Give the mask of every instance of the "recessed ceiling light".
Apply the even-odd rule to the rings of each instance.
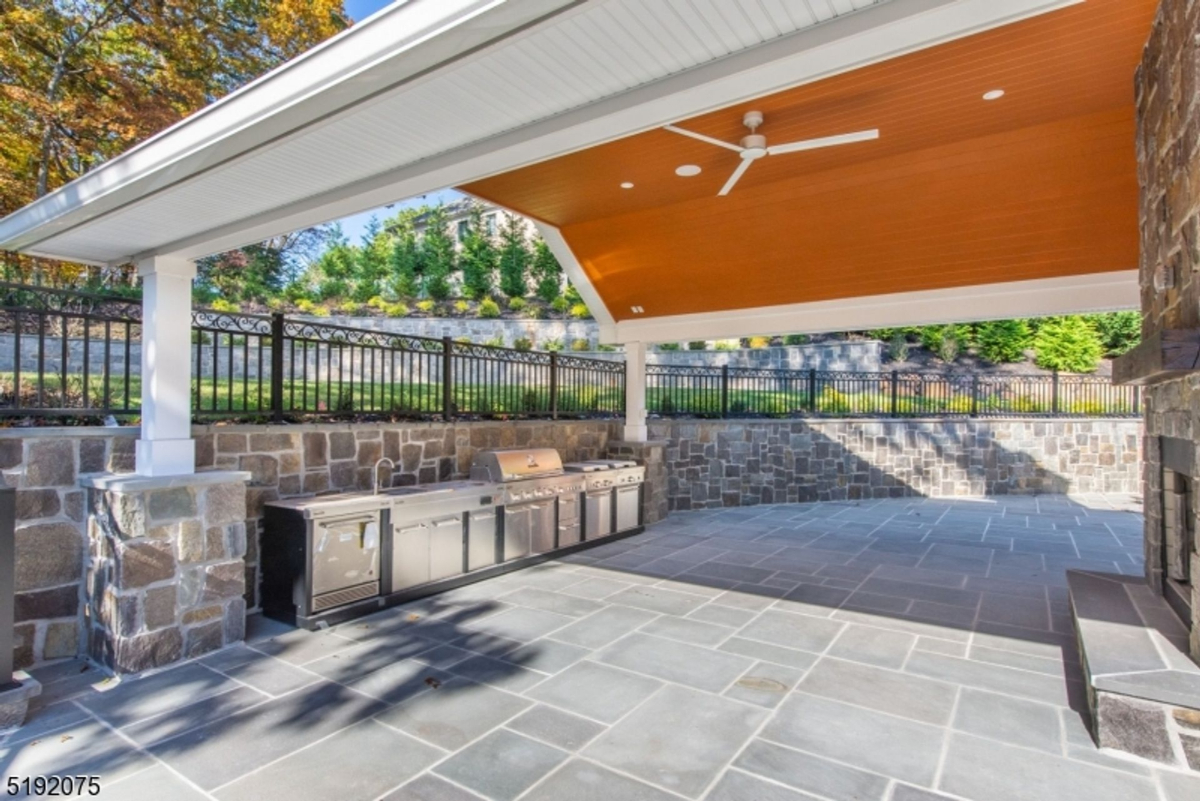
[[[994,89],[983,94],[983,99],[989,101],[1000,99],[1005,95],[1005,91],[1002,89]]]
[[[692,177],[701,173],[701,167],[693,164],[685,164],[676,168],[675,173],[681,177]]]
[[[630,189],[634,188],[634,183],[627,181],[620,184],[621,189]]]
[[[631,312],[638,314],[644,313],[644,308],[640,306],[631,306]]]

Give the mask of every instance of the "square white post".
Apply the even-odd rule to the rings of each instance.
[[[194,262],[181,258],[157,256],[138,262],[138,270],[143,280],[143,310],[141,364],[142,410],[141,437],[136,444],[136,473],[145,476],[185,475],[195,473],[195,445],[191,435],[191,289],[196,270]]]
[[[641,342],[628,342],[624,344],[626,363],[626,414],[623,439],[627,442],[645,442],[648,438],[648,430],[646,422],[645,387],[646,359],[646,344]]]

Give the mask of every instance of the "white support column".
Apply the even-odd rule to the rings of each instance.
[[[626,365],[626,414],[623,439],[628,442],[644,442],[648,440],[648,428],[646,422],[645,389],[646,359],[646,345],[642,342],[624,342]]]
[[[195,473],[195,446],[191,434],[191,289],[196,270],[194,262],[175,257],[156,256],[138,262],[138,270],[143,280],[143,312],[141,362],[142,402],[141,437],[136,444],[136,473],[145,476],[185,475]]]

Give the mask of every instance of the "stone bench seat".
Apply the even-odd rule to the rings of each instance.
[[[1086,682],[1093,733],[1098,744],[1166,764],[1200,769],[1200,667],[1189,656],[1187,630],[1171,608],[1140,578],[1116,574],[1069,570],[1067,576],[1072,610]]]

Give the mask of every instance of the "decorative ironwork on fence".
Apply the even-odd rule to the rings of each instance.
[[[503,417],[574,417],[618,415],[624,411],[624,363],[458,342],[448,338],[429,338],[289,319],[279,314],[264,316],[198,310],[193,314],[193,389],[196,414],[203,417],[268,416],[274,419],[374,415],[412,418]]]
[[[290,319],[282,315],[237,314],[201,309],[193,312],[192,391],[194,413],[200,418],[291,419],[369,416],[404,418],[540,417],[551,418],[616,416],[625,412],[625,362],[563,353],[529,351]],[[875,417],[967,416],[1052,416],[1115,417],[1140,415],[1138,387],[1113,386],[1106,378],[1074,375],[997,375],[920,372],[858,372],[649,365],[646,378],[646,410],[657,416],[736,417],[870,416]],[[139,300],[0,282],[0,416],[133,416],[140,412],[141,308]]]
[[[974,373],[891,372],[841,372],[715,367],[648,365],[646,378],[647,410],[651,415],[709,417],[827,417],[1040,416],[1118,417],[1140,415],[1139,388],[1113,385],[1108,378],[1078,375],[990,375]]]
[[[140,358],[140,346],[136,355],[132,352],[141,335],[141,304],[139,300],[67,290],[0,282],[0,416],[25,416],[31,414],[60,417],[87,414],[96,416],[137,414],[140,407],[140,382],[135,378],[134,365]]]

